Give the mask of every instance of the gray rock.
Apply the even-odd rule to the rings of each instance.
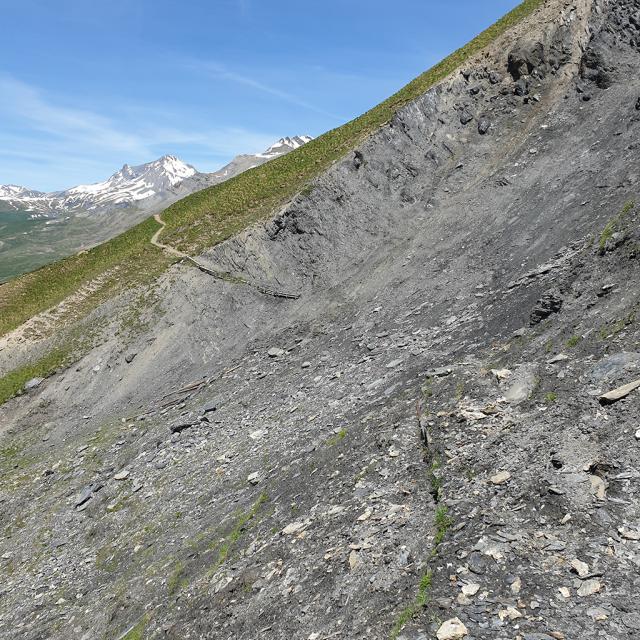
[[[478,126],[478,131],[480,135],[484,135],[488,132],[491,127],[491,125],[490,121],[484,118],[479,121]]]
[[[460,119],[461,124],[465,125],[472,121],[475,117],[467,110],[465,109],[460,112],[459,120]]]
[[[553,314],[557,313],[561,310],[563,303],[562,297],[558,293],[551,291],[544,294],[537,302],[530,315],[530,325],[534,326]]]
[[[25,391],[29,391],[33,390],[37,388],[41,385],[44,380],[44,378],[40,377],[34,377],[29,380],[25,383],[24,388]]]
[[[511,383],[504,395],[505,400],[511,404],[519,404],[525,401],[530,397],[534,390],[537,382],[536,369],[535,365],[525,365],[518,368],[510,379]]]

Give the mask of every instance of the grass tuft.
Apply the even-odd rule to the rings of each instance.
[[[72,357],[71,350],[64,348],[58,348],[50,352],[38,360],[11,371],[0,379],[0,405],[23,391],[24,386],[30,379],[38,377],[45,378],[51,375],[58,369],[68,364]]]

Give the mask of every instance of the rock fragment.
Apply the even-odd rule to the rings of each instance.
[[[503,471],[494,475],[490,478],[490,482],[495,485],[501,485],[507,483],[511,478],[511,473],[507,471]]]
[[[640,379],[624,385],[604,394],[599,397],[599,402],[604,405],[613,403],[627,396],[636,389],[640,388]]]
[[[578,596],[582,597],[586,597],[598,593],[602,589],[602,585],[598,580],[594,579],[590,579],[583,582],[577,592]]]
[[[577,559],[573,559],[571,563],[572,568],[573,568],[580,578],[586,577],[590,572],[588,564],[584,562]]]
[[[468,635],[468,630],[458,617],[447,620],[443,623],[436,632],[436,636],[438,640],[460,640]]]

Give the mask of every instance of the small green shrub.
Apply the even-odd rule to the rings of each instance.
[[[567,347],[572,348],[573,348],[578,345],[582,338],[578,335],[574,335],[567,340]]]

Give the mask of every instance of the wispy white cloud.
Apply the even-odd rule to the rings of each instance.
[[[94,112],[57,105],[46,99],[39,90],[25,83],[8,76],[0,76],[0,93],[4,97],[0,104],[0,113],[15,118],[30,128],[70,142],[83,143],[89,142],[97,147],[139,154],[149,153],[149,149],[139,137],[119,130],[109,119]]]
[[[204,74],[216,80],[224,80],[251,88],[259,92],[273,96],[285,102],[308,110],[313,112],[338,121],[344,120],[339,116],[326,111],[309,102],[302,99],[291,92],[285,91],[264,82],[253,77],[234,71],[219,63],[214,61],[192,60],[185,61],[185,66],[193,71]]]
[[[67,187],[76,183],[103,179],[124,162],[135,164],[152,160],[166,153],[180,154],[181,150],[189,150],[185,160],[194,164],[201,170],[213,170],[238,153],[262,151],[280,135],[252,131],[235,127],[213,127],[192,120],[189,128],[172,125],[186,120],[181,114],[164,111],[156,113],[142,105],[130,110],[137,116],[117,119],[89,109],[70,107],[37,88],[7,75],[0,75],[0,183],[18,182],[37,189],[50,190]]]

